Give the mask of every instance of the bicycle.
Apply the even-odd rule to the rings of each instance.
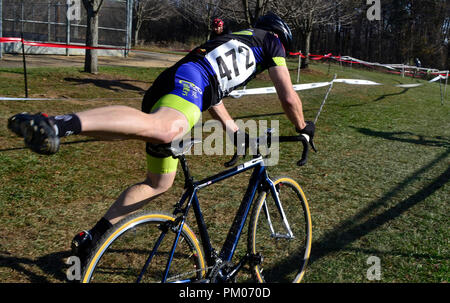
[[[102,238],[93,250],[84,267],[81,282],[170,282],[234,282],[237,274],[246,263],[250,265],[253,279],[257,282],[300,282],[304,275],[311,249],[312,233],[311,217],[306,197],[299,184],[289,177],[270,179],[263,158],[259,152],[251,160],[235,166],[239,157],[236,153],[231,160],[224,165],[231,168],[197,182],[191,177],[185,155],[197,141],[191,139],[187,144],[177,147],[167,145],[164,150],[180,160],[185,179],[185,190],[180,200],[175,204],[173,213],[151,212],[136,213],[124,219],[111,228]],[[248,187],[220,252],[213,249],[197,196],[199,190],[253,168]],[[247,243],[247,253],[235,265],[231,261],[252,206]],[[302,159],[297,163],[300,167],[306,163],[308,154],[308,139],[303,135],[278,137],[279,142],[302,142],[303,147]],[[190,208],[194,209],[195,219],[200,235],[201,243],[186,222]],[[269,129],[266,138],[269,146],[275,139]],[[311,139],[310,144],[316,150]],[[260,137],[257,144],[263,141]]]

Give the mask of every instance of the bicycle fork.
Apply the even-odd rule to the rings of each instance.
[[[277,208],[281,218],[284,226],[287,233],[285,234],[275,232],[271,219],[268,207],[267,206],[267,193],[263,205],[263,209],[266,216],[271,233],[271,237],[276,238],[280,238],[291,239],[295,238],[288,222],[281,202],[279,193],[276,187],[271,180],[268,179],[271,194],[273,195],[275,202]]]

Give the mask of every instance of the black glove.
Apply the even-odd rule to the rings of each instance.
[[[296,128],[296,131],[301,134],[305,134],[309,136],[311,141],[313,139],[315,131],[315,124],[311,121],[304,121],[306,122],[306,126],[302,129],[300,130]]]
[[[315,152],[317,151],[313,140],[315,132],[315,124],[311,121],[304,121],[306,122],[306,126],[302,129],[300,130],[296,128],[296,131],[301,134],[307,135],[310,138],[306,138],[309,140],[308,141]]]

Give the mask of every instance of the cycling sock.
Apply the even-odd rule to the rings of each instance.
[[[106,219],[102,217],[96,224],[89,232],[91,234],[92,238],[92,243],[96,243],[108,229],[112,227],[112,224]]]
[[[55,126],[55,130],[58,136],[59,137],[63,137],[68,136],[74,134],[79,134],[81,131],[81,122],[78,116],[74,114],[68,114],[64,115],[52,116],[48,118],[53,122]]]

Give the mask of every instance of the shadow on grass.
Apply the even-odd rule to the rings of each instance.
[[[256,118],[266,117],[273,116],[285,115],[285,112],[276,112],[274,113],[267,113],[261,114],[249,115],[234,117],[232,118],[235,120],[241,119]],[[302,112],[307,113],[313,110],[305,110]]]
[[[374,201],[364,209],[355,215],[342,221],[335,229],[327,233],[320,239],[313,242],[311,256],[308,263],[312,263],[332,253],[349,249],[347,246],[381,227],[385,224],[394,220],[436,192],[450,181],[450,167],[421,189],[400,201],[395,205],[375,216],[368,218],[374,211],[385,208],[396,195],[407,187],[415,180],[421,178],[425,173],[443,162],[447,162],[450,155],[450,147],[448,141],[440,137],[425,139],[418,136],[418,140],[414,134],[402,132],[378,132],[367,129],[355,129],[364,134],[412,144],[420,144],[430,146],[448,147],[444,152],[400,182],[382,197]],[[24,274],[32,282],[48,282],[49,276],[59,281],[66,281],[65,270],[69,267],[62,261],[70,256],[70,252],[58,252],[40,257],[36,260],[6,256],[0,252],[0,267],[7,267]],[[277,269],[285,272],[297,270],[293,257],[284,260],[276,265]],[[416,254],[415,257],[421,258],[450,259],[436,255]],[[37,266],[44,272],[40,275],[28,267]],[[403,255],[407,253],[395,251],[390,253]],[[398,136],[408,134],[411,138],[404,138]],[[389,252],[381,252],[386,255]],[[77,142],[69,142],[73,144]]]
[[[60,145],[66,145],[79,144],[81,143],[96,142],[101,140],[93,139],[88,139],[84,140],[80,140],[68,142],[60,143]],[[0,152],[4,152],[18,150],[26,150],[29,148],[25,147],[18,147],[14,148],[0,149]]]
[[[386,98],[387,97],[395,96],[400,95],[406,93],[409,89],[410,88],[405,88],[400,92],[396,93],[388,94],[383,95],[372,101],[375,101],[373,102],[379,101]]]
[[[440,189],[450,181],[450,166],[426,186],[408,197],[406,197],[394,206],[375,216],[368,218],[373,212],[389,205],[389,201],[413,182],[437,165],[448,162],[450,154],[450,146],[448,140],[439,137],[439,140],[421,138],[417,139],[396,137],[401,133],[392,133],[378,132],[366,129],[357,129],[362,133],[368,135],[375,136],[390,140],[394,140],[412,144],[420,144],[430,146],[435,146],[446,147],[448,149],[427,164],[413,173],[393,188],[381,198],[373,202],[357,214],[344,220],[333,230],[325,234],[322,238],[317,240],[312,243],[312,250],[309,262],[310,264],[332,253],[340,251],[346,250],[347,246],[381,227],[385,224],[396,219],[413,207],[426,199]],[[292,270],[293,258],[287,258],[277,265],[277,269]],[[435,255],[426,255],[422,254],[415,257],[449,260],[450,257],[443,257]],[[410,135],[414,134],[406,133]]]
[[[272,116],[284,115],[286,113],[282,112],[277,112],[279,113],[267,113],[263,114],[249,115],[245,116],[233,117],[234,120],[242,119],[255,118],[265,117]]]
[[[118,91],[127,90],[132,91],[145,92],[145,90],[137,86],[133,85],[128,82],[132,81],[136,81],[134,80],[116,80],[94,79],[86,79],[70,78],[66,78],[63,80],[71,82],[75,82],[79,84],[92,84],[98,87],[114,91]],[[140,82],[145,83],[147,82],[140,81]]]
[[[396,205],[388,209],[375,217],[364,220],[365,217],[369,215],[378,208],[385,207],[392,198],[399,192],[434,166],[441,162],[446,160],[450,154],[449,149],[438,157],[411,175],[381,198],[375,201],[356,215],[344,221],[337,227],[322,238],[313,244],[314,253],[312,253],[311,262],[319,259],[333,252],[339,251],[348,245],[375,230],[390,221],[394,220],[407,211],[412,207],[421,202],[448,183],[450,178],[450,167],[425,187],[401,201]]]
[[[378,137],[389,140],[398,141],[406,143],[421,145],[439,147],[445,147],[450,148],[450,138],[446,138],[441,136],[431,137],[426,137],[422,135],[417,135],[413,133],[409,132],[388,132],[376,131],[365,128],[358,128],[350,126],[352,128],[365,135],[374,137]]]
[[[0,268],[8,268],[20,273],[24,276],[24,281],[35,283],[49,283],[49,277],[52,277],[56,280],[62,282],[67,281],[66,272],[70,265],[65,265],[65,260],[71,256],[71,251],[64,251],[62,252],[57,252],[40,257],[37,259],[14,257],[6,255],[2,252],[0,252]],[[37,273],[36,267],[42,270],[42,274]]]
[[[343,107],[346,108],[362,106],[366,105],[373,102],[377,102],[382,100],[386,98],[387,97],[389,97],[401,95],[407,93],[407,91],[411,88],[404,88],[401,92],[389,94],[382,95],[375,99],[374,100],[362,103],[346,105],[341,105],[337,104],[337,106]]]

